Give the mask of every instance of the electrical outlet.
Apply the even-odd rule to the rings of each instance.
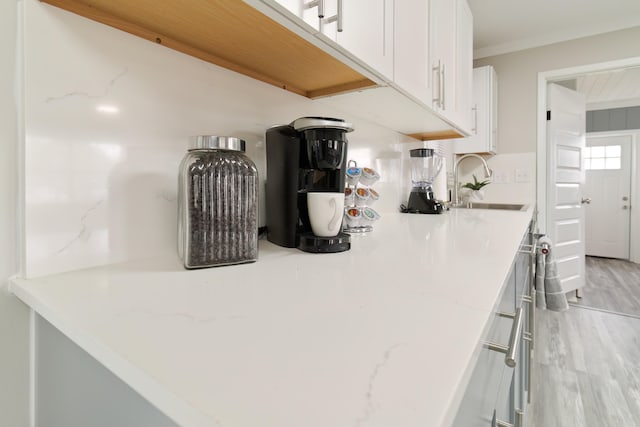
[[[506,173],[502,171],[498,171],[494,170],[493,173],[492,178],[492,182],[497,184],[501,184],[506,183],[507,178],[507,174]]]
[[[527,183],[531,181],[530,172],[528,169],[515,169],[515,182],[520,183]]]

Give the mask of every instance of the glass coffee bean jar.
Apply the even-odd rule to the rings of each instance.
[[[188,151],[180,164],[179,179],[178,251],[186,269],[191,269],[236,264],[256,261],[258,252],[258,174],[255,164],[244,154],[246,141],[233,137],[207,136],[199,136],[191,138]]]

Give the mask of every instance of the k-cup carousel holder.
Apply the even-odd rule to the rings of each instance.
[[[373,224],[382,217],[371,207],[379,198],[380,194],[371,187],[380,179],[380,175],[373,169],[367,167],[359,168],[355,160],[349,160],[346,172],[345,205],[345,209],[343,225],[343,231],[347,233],[365,233],[373,231]]]

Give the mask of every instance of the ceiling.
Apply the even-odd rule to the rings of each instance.
[[[640,105],[640,67],[632,67],[603,72],[593,73],[580,76],[574,79],[558,83],[584,94],[586,98],[587,108],[589,110],[616,108]]]
[[[530,48],[631,27],[640,26],[640,0],[468,0],[474,19],[474,55],[476,59]]]

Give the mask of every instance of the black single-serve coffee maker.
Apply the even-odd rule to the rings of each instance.
[[[350,250],[350,238],[348,234],[341,232],[332,237],[322,237],[314,235],[311,228],[307,204],[307,192],[322,192],[343,193],[345,186],[345,176],[347,161],[347,142],[346,133],[353,131],[352,124],[334,118],[312,117],[304,117],[293,121],[290,125],[274,126],[266,131],[267,168],[266,191],[266,219],[268,240],[282,247],[296,247],[303,251],[315,253],[332,253]]]

